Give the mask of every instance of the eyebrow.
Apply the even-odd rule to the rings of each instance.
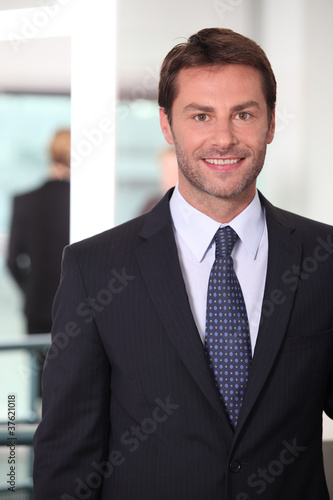
[[[233,112],[240,111],[244,109],[251,108],[255,107],[256,108],[260,109],[261,105],[257,102],[252,100],[253,101],[248,101],[244,103],[237,105],[232,108]]]
[[[215,108],[197,103],[189,103],[186,107],[185,105],[184,111],[198,111],[206,113],[211,113],[215,111]],[[258,102],[252,100],[233,106],[231,109],[232,112],[238,112],[248,108],[252,108],[254,107],[260,109],[260,106]]]
[[[209,106],[202,105],[195,103],[191,103],[186,106],[185,105],[184,111],[198,111],[210,113],[214,111],[214,108]]]

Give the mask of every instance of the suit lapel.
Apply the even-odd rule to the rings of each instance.
[[[225,422],[231,440],[233,434],[211,376],[203,347],[191,311],[179,263],[177,248],[175,243],[169,205],[170,191],[148,215],[140,235],[140,243],[136,249],[137,259],[152,300],[169,337],[188,370],[211,404]],[[302,256],[302,245],[292,234],[294,229],[282,213],[261,196],[261,200],[266,210],[269,244],[268,265],[261,321],[248,385],[234,437],[237,438],[259,395],[268,377],[280,348],[286,331],[293,305],[296,287],[294,282],[292,287],[284,278],[285,273],[300,265]]]
[[[286,273],[301,264],[302,252],[302,243],[292,235],[294,229],[282,213],[261,196],[261,200],[266,210],[269,246],[268,257],[268,264],[263,305],[260,326],[254,354],[250,377],[237,427],[236,434],[238,434],[252,409],[269,375],[284,338],[292,309],[297,286],[287,283]]]
[[[162,323],[171,341],[194,379],[205,395],[207,399],[225,421],[230,431],[230,437],[233,436],[222,405],[219,399],[208,365],[204,349],[192,315],[179,262],[177,249],[174,237],[169,205],[170,191],[148,215],[140,235],[141,240],[136,250],[137,259],[152,300],[159,315]]]

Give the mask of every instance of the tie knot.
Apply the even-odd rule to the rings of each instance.
[[[237,240],[238,236],[236,232],[229,226],[224,226],[226,227],[219,228],[214,237],[216,244],[216,256],[220,256],[225,257],[230,255]]]

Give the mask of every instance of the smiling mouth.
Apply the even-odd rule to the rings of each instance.
[[[222,166],[227,165],[232,165],[237,163],[243,160],[243,158],[231,159],[212,159],[206,158],[203,160],[210,164],[214,165],[218,165]]]
[[[211,165],[233,165],[236,163],[238,163],[244,159],[245,158],[229,158],[221,159],[223,158],[218,159],[214,158],[204,158],[205,161]]]

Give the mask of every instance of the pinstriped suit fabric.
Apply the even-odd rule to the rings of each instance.
[[[332,417],[333,293],[333,267],[329,244],[332,228],[277,210],[264,200],[269,236],[269,255],[263,315],[247,389],[236,430],[232,431],[217,393],[190,309],[179,265],[166,196],[150,213],[103,234],[69,247],[65,253],[62,279],[54,307],[53,343],[44,373],[44,399],[43,418],[35,437],[35,500],[77,499],[112,500],[241,500],[258,497],[267,500],[328,500],[328,495],[323,474],[321,451],[321,417],[324,406]],[[308,277],[295,276],[293,268],[313,256],[318,245],[318,237],[328,244],[317,255],[328,255]],[[269,481],[258,475],[261,469],[267,470]]]

